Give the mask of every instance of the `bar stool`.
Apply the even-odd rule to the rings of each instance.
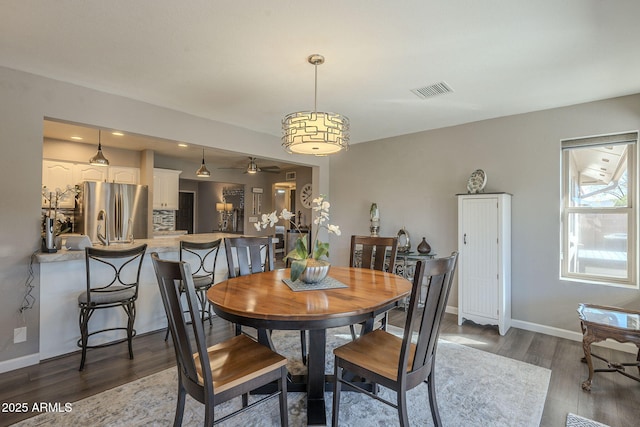
[[[188,241],[180,241],[180,250],[179,259],[189,264],[195,287],[196,295],[200,305],[200,316],[203,324],[207,319],[212,326],[212,310],[206,295],[207,290],[213,285],[217,259],[219,250],[221,246],[222,239],[218,239],[214,241],[197,243]],[[165,341],[168,340],[170,330],[168,327],[165,336]],[[184,287],[179,288],[184,294]]]
[[[86,282],[87,290],[78,296],[78,302],[80,310],[79,323],[81,336],[77,343],[82,350],[82,356],[79,371],[83,370],[85,365],[87,349],[104,347],[128,341],[129,358],[133,360],[132,339],[136,334],[134,327],[135,315],[135,302],[137,298],[141,266],[147,246],[143,245],[133,248],[121,250],[102,249],[91,247],[85,248],[86,270]],[[127,326],[109,327],[89,332],[89,322],[95,311],[114,307],[122,307],[127,317]],[[117,330],[126,330],[126,337],[89,346],[89,338],[94,335]]]

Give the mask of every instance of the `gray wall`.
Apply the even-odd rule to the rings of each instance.
[[[40,211],[41,166],[43,151],[43,121],[45,117],[104,127],[210,147],[229,149],[248,155],[276,159],[313,167],[314,181],[320,191],[328,192],[328,159],[289,155],[281,149],[279,137],[251,131],[117,96],[0,67],[0,146],[4,154],[0,159],[0,196],[2,207],[0,211],[0,299],[0,372],[38,361],[39,329],[39,307],[42,302],[39,297],[39,267],[35,265],[32,295],[36,298],[33,309],[20,313],[25,293],[25,283],[28,279],[28,269],[31,254],[39,249],[41,224]],[[27,342],[13,344],[13,328],[27,325]],[[142,164],[144,179],[150,180],[153,172],[145,169],[146,160]]]
[[[445,255],[456,248],[456,212],[455,193],[465,192],[467,178],[474,169],[484,168],[488,175],[487,191],[505,191],[513,193],[513,300],[513,317],[519,321],[577,331],[576,304],[581,301],[636,307],[640,305],[640,291],[560,281],[558,253],[560,159],[559,141],[565,138],[639,129],[640,125],[640,95],[509,117],[356,145],[347,152],[333,157],[289,156],[281,149],[279,138],[196,117],[124,98],[0,67],[0,145],[4,153],[0,160],[0,199],[3,207],[0,211],[0,330],[0,371],[22,366],[37,357],[39,336],[39,272],[36,264],[34,284],[35,307],[21,314],[30,257],[39,247],[41,166],[43,147],[43,119],[47,117],[106,127],[195,144],[230,149],[264,158],[275,158],[311,167],[314,192],[328,195],[331,202],[332,223],[339,224],[344,233],[339,237],[331,236],[331,259],[335,264],[348,264],[349,234],[368,234],[370,204],[375,201],[381,209],[381,234],[394,235],[403,224],[410,231],[414,246],[424,235],[437,253]],[[13,328],[27,325],[27,342],[13,345]],[[455,292],[450,302],[456,304]]]
[[[457,209],[455,193],[465,193],[468,176],[477,168],[485,169],[488,177],[486,192],[499,191],[512,193],[512,314],[521,326],[531,326],[525,322],[579,332],[576,308],[579,302],[607,304],[638,309],[640,305],[640,291],[559,280],[560,140],[568,138],[640,129],[640,94],[608,100],[507,117],[354,145],[347,153],[332,157],[330,181],[333,222],[340,225],[344,235],[331,238],[332,261],[343,265],[348,263],[349,235],[354,234],[369,234],[369,204],[377,201],[381,217],[381,235],[395,235],[403,225],[409,231],[414,249],[423,235],[438,254],[445,255],[457,249]],[[457,306],[457,290],[453,289],[449,306]]]

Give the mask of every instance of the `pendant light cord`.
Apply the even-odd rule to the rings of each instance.
[[[318,67],[317,63],[318,62],[314,63],[315,77],[314,99],[314,112],[317,112],[317,65]]]

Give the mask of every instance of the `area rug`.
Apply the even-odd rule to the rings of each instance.
[[[567,415],[566,427],[610,427],[605,424],[600,423],[571,413]]]
[[[441,418],[444,425],[450,427],[490,426],[494,427],[539,426],[549,383],[550,370],[457,344],[441,340],[438,349],[435,378]],[[16,424],[18,426],[58,426],[67,425],[100,426],[165,426],[173,423],[178,372],[172,368],[73,403],[69,412],[42,414]],[[397,412],[392,408],[356,392],[346,392],[341,394],[340,424],[349,427],[389,426],[398,424]],[[278,399],[274,398],[219,425],[227,427],[244,426],[279,426]],[[290,360],[288,367],[291,373],[301,373],[305,369],[300,361],[299,332],[274,331],[272,338],[277,350]],[[415,426],[433,426],[429,409],[427,386],[423,384],[408,392],[410,425]],[[289,426],[306,426],[305,393],[288,393]],[[327,373],[333,373],[332,348],[351,340],[348,327],[328,330]],[[204,422],[203,405],[188,397],[182,426],[200,426]],[[238,398],[216,406],[216,418],[240,407],[241,403]],[[327,404],[327,420],[331,420],[332,392],[327,392],[325,396]],[[395,400],[394,394],[383,388],[380,393],[384,397]]]

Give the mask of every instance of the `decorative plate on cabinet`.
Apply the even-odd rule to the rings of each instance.
[[[478,169],[472,173],[468,180],[467,189],[469,193],[477,193],[483,190],[487,182],[487,178],[486,174],[482,169]]]

